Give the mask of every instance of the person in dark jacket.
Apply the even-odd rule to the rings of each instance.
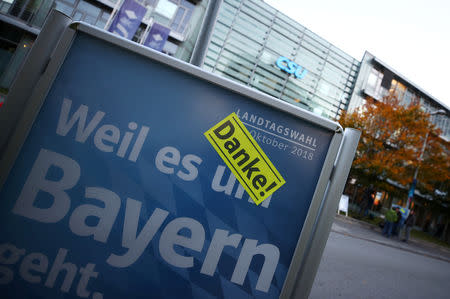
[[[395,209],[397,216],[397,220],[393,225],[392,234],[395,236],[400,236],[400,230],[403,223],[402,218],[402,212],[401,214],[399,207],[395,208]]]
[[[405,239],[403,239],[404,242],[408,242],[410,235],[411,230],[412,228],[415,224],[416,219],[414,210],[411,210],[405,222]]]
[[[371,184],[370,186],[365,189],[362,202],[361,204],[360,215],[361,217],[365,217],[368,215],[369,211],[372,207],[374,201],[375,195],[375,190],[373,189],[373,185]]]

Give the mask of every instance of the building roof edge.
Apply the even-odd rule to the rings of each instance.
[[[450,107],[448,106],[443,102],[437,99],[437,98],[433,96],[429,93],[402,74],[380,59],[368,51],[365,51],[364,57],[367,53],[368,54],[372,56],[374,61],[386,68],[388,69],[398,77],[400,77],[402,80],[407,82],[407,83],[415,88],[432,100],[444,108],[449,112],[450,112]]]

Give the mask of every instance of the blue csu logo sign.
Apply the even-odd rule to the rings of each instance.
[[[307,73],[307,71],[305,68],[290,60],[286,57],[280,56],[276,62],[276,65],[282,70],[288,73],[289,74],[294,74],[296,78],[300,79],[304,77]]]

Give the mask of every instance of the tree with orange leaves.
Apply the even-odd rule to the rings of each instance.
[[[402,105],[395,96],[390,95],[379,101],[368,101],[360,110],[345,114],[341,117],[340,122],[343,127],[351,127],[361,130],[362,134],[352,167],[352,175],[358,177],[365,185],[373,184],[387,191],[395,191],[393,187],[385,182],[390,180],[405,186],[402,196],[406,198],[408,189],[412,181],[415,171],[419,166],[417,189],[426,194],[432,194],[437,189],[447,194],[440,199],[448,200],[450,176],[449,142],[439,138],[440,132],[429,120],[429,116],[417,102],[407,106]],[[419,158],[426,137],[428,142],[421,162]]]

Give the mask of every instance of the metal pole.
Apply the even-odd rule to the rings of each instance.
[[[144,43],[147,36],[149,32],[150,27],[153,25],[154,20],[152,16],[152,15],[154,11],[155,7],[150,7],[149,19],[148,19],[146,27],[143,34],[142,34],[141,38],[139,42],[139,44],[143,44]]]
[[[412,183],[411,184],[410,189],[408,193],[408,197],[406,203],[406,208],[409,209],[411,203],[414,197],[415,188],[417,183],[417,178],[419,170],[420,167],[422,162],[424,153],[427,145],[429,134],[431,129],[429,129],[426,134],[421,150],[418,160],[418,165],[415,170]],[[445,115],[446,111],[441,109],[430,113],[429,116],[436,115]]]
[[[40,33],[34,43],[21,68],[18,72],[11,86],[1,111],[8,111],[8,114],[4,113],[0,113],[0,126],[1,130],[0,139],[0,157],[3,155],[8,141],[15,128],[18,121],[27,103],[33,92],[35,86],[39,80],[49,61],[52,53],[65,29],[69,26],[72,21],[71,18],[56,10],[52,10],[48,16],[44,25]]]
[[[121,4],[125,1],[117,0],[117,2],[113,9],[110,16],[107,21],[103,29],[106,30],[108,30],[110,25],[111,25],[112,21],[114,18],[117,12],[121,6]]]
[[[418,164],[416,168],[413,176],[413,180],[410,187],[406,204],[406,208],[409,209],[411,202],[414,196],[415,189],[417,182],[417,178],[419,170],[423,157],[425,149],[426,148],[429,135],[429,130],[426,134],[424,142],[422,146],[422,147],[418,161]]]
[[[205,15],[202,22],[200,31],[196,41],[190,61],[191,64],[201,67],[203,63],[211,37],[215,24],[219,10],[223,1],[221,0],[209,0]]]
[[[321,207],[317,217],[313,234],[298,276],[291,298],[308,298],[311,289],[319,266],[323,251],[327,242],[333,220],[348,176],[357,147],[361,132],[355,129],[347,128],[344,132],[343,140],[334,167],[334,171],[332,175]]]

